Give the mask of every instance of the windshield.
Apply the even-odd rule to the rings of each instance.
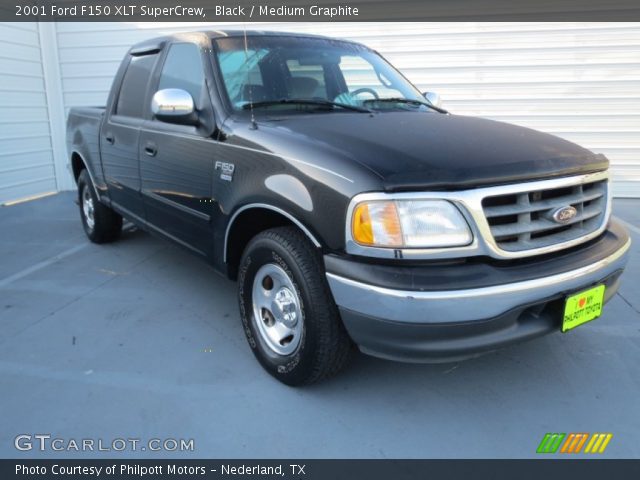
[[[274,36],[249,36],[245,37],[220,38],[216,40],[217,57],[229,101],[235,110],[245,110],[249,107],[285,110],[296,110],[314,108],[326,108],[333,104],[379,110],[394,109],[421,109],[426,101],[419,91],[379,55],[363,46],[347,42],[321,38]],[[394,101],[389,99],[409,99],[413,102]]]

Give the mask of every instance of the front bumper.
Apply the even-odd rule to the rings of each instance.
[[[505,346],[559,330],[566,296],[600,283],[606,284],[605,302],[612,298],[618,289],[620,276],[626,264],[630,242],[629,236],[619,223],[613,219],[608,229],[600,238],[566,252],[559,252],[546,258],[506,265],[469,264],[421,265],[406,268],[390,266],[366,266],[362,262],[338,261],[334,258],[325,258],[328,282],[348,332],[363,352],[393,360],[425,362],[451,361],[474,356]]]

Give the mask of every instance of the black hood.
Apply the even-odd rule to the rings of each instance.
[[[315,148],[327,148],[365,166],[380,176],[387,190],[404,190],[420,188],[456,188],[531,180],[597,171],[607,168],[608,160],[602,155],[597,155],[582,147],[554,136],[526,128],[480,118],[420,112],[387,112],[370,115],[365,113],[341,113],[335,112],[274,118],[263,123],[281,142],[293,137],[298,145],[307,141]]]

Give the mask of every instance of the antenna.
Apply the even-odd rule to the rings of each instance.
[[[248,48],[247,31],[245,22],[243,22],[244,45],[245,57],[245,64],[247,71],[247,79],[249,80],[248,87],[249,100],[250,104],[251,128],[255,130],[258,128],[255,119],[253,105],[252,89],[252,85],[250,82],[249,57]]]

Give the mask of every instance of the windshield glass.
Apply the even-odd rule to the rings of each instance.
[[[232,37],[216,39],[217,58],[229,100],[235,110],[246,110],[251,104],[255,107],[283,110],[294,110],[314,108],[328,108],[327,102],[375,110],[396,109],[414,110],[423,108],[418,102],[427,103],[419,91],[379,55],[365,47],[347,42],[329,39],[304,37],[254,36]],[[416,102],[395,102],[388,99],[408,99]],[[298,105],[291,100],[306,100]]]

